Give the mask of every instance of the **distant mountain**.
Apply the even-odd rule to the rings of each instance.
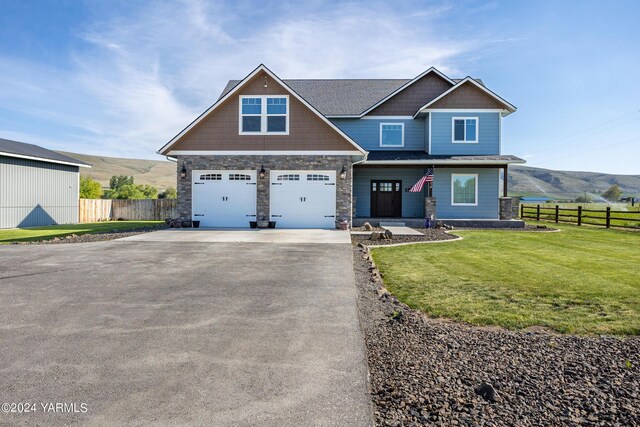
[[[617,183],[622,189],[625,195],[635,195],[640,196],[640,175],[617,175],[588,172],[558,171],[524,166],[510,166],[509,171],[509,195],[538,196],[549,196],[554,198],[567,199],[573,198],[585,192],[596,194],[606,191],[610,186]],[[146,160],[130,159],[60,152],[92,164],[92,169],[81,168],[81,175],[90,175],[106,188],[112,175],[133,175],[136,183],[153,185],[162,190],[170,186],[176,188],[176,166],[173,162],[158,160]]]
[[[596,194],[602,193],[616,183],[620,186],[624,195],[640,196],[640,175],[620,175],[590,172],[558,171],[518,165],[509,166],[509,194],[525,196],[547,196],[559,199],[572,199],[585,193]]]
[[[93,168],[81,168],[80,172],[82,176],[90,176],[102,184],[103,187],[108,187],[111,176],[116,175],[122,175],[133,176],[135,184],[147,184],[155,186],[161,191],[169,187],[176,188],[176,164],[170,161],[130,159],[81,154],[66,152],[59,152],[91,164]]]

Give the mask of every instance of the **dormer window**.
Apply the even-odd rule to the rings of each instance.
[[[478,143],[478,118],[476,117],[467,118],[455,117],[452,120],[453,143]]]
[[[289,114],[289,99],[288,95],[282,95],[272,96],[240,96],[239,133],[243,135],[288,135]]]

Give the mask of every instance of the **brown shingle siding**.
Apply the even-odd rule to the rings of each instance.
[[[441,77],[434,73],[429,73],[421,79],[417,81],[413,84],[368,113],[368,115],[399,116],[412,116],[417,112],[419,108],[451,88],[451,84]]]
[[[508,107],[484,92],[472,83],[467,82],[430,106],[428,108],[455,109],[470,109],[474,108],[481,109],[504,109]]]
[[[218,150],[222,151],[231,150],[235,151],[244,150],[250,151],[261,150],[297,150],[350,151],[355,149],[346,139],[339,134],[307,107],[293,96],[289,96],[289,135],[239,135],[239,95],[288,95],[288,91],[265,73],[259,73],[240,90],[234,94],[174,144],[171,150],[190,150],[195,151]],[[267,85],[265,89],[265,80]]]

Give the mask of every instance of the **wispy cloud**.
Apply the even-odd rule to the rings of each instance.
[[[278,2],[252,4],[184,0],[176,3],[162,3],[117,14],[112,12],[75,31],[84,43],[69,54],[71,66],[67,69],[54,69],[43,63],[20,61],[0,56],[0,85],[5,88],[0,95],[2,105],[52,125],[19,133],[28,141],[50,140],[53,147],[81,152],[151,158],[155,151],[216,99],[228,79],[242,77],[262,61],[284,78],[412,77],[433,64],[446,72],[456,73],[456,58],[476,48],[481,41],[471,42],[443,36],[437,29],[438,20],[448,13],[448,7],[421,8],[420,13],[412,13],[409,7],[392,7],[384,3],[336,3],[312,2],[295,8]],[[0,135],[9,135],[16,130],[0,127]]]

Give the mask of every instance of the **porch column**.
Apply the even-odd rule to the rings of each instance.
[[[436,198],[431,196],[432,197],[428,196],[424,198],[424,208],[425,218],[432,219],[436,219]]]
[[[503,197],[508,197],[508,165],[504,165],[503,171],[504,170],[503,189]]]

